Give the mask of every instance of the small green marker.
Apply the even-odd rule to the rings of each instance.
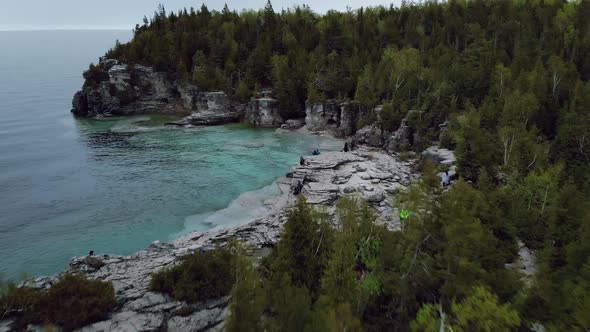
[[[406,209],[402,209],[400,212],[400,218],[403,219],[407,219],[409,215],[409,213]]]

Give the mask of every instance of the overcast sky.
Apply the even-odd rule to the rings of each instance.
[[[150,16],[154,11],[159,3],[164,4],[167,10],[175,10],[192,6],[198,9],[203,2],[211,9],[221,10],[226,2],[230,8],[240,11],[245,8],[257,9],[265,6],[267,0],[136,0],[3,0],[0,12],[0,30],[72,29],[132,29],[136,23],[140,23],[144,15]],[[276,11],[291,7],[295,4],[307,4],[317,12],[324,12],[330,9],[346,10],[347,6],[355,8],[380,5],[399,4],[402,0],[390,0],[386,1],[368,0],[272,0],[273,6]]]

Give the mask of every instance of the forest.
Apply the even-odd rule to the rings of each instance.
[[[128,63],[152,66],[175,80],[189,82],[206,91],[223,90],[238,101],[246,101],[270,86],[285,118],[304,117],[306,105],[331,100],[354,101],[368,113],[362,122],[392,132],[411,109],[423,112],[410,124],[426,138],[456,152],[461,179],[449,189],[440,188],[434,165],[427,161],[420,163],[421,180],[395,197],[397,204],[411,211],[398,232],[377,224],[371,208],[349,196],[338,201],[336,225],[320,209],[311,207],[301,198],[289,216],[280,241],[258,265],[249,258],[252,249],[238,243],[220,253],[196,254],[187,266],[206,270],[217,284],[208,284],[200,272],[189,273],[180,267],[153,275],[152,288],[188,301],[232,293],[231,312],[226,327],[230,331],[590,331],[590,0],[452,0],[445,2],[432,1],[318,14],[305,5],[276,11],[270,1],[261,11],[209,11],[206,6],[168,13],[163,6],[135,27],[132,41],[118,44],[105,55]],[[529,279],[506,267],[518,257],[519,241],[537,253],[536,273]],[[411,149],[419,153],[425,146],[416,143]]]
[[[423,165],[423,180],[398,198],[414,211],[401,232],[390,232],[372,224],[371,210],[348,198],[339,207],[341,225],[335,230],[327,229],[325,218],[301,204],[292,214],[280,243],[260,267],[245,265],[233,291],[231,330],[302,330],[322,326],[319,330],[430,331],[440,330],[467,331],[529,330],[540,325],[552,330],[590,330],[590,125],[590,1],[531,0],[469,1],[435,1],[317,14],[305,5],[276,12],[269,1],[263,10],[236,12],[226,7],[219,13],[204,7],[168,13],[161,5],[152,18],[136,26],[133,41],[112,48],[106,55],[131,64],[151,65],[175,79],[188,81],[206,90],[224,90],[238,100],[247,100],[265,87],[271,87],[285,117],[301,117],[307,104],[332,99],[355,101],[372,115],[363,121],[393,131],[409,110],[422,110],[422,117],[411,124],[425,136],[457,152],[461,181],[448,191],[441,191],[432,177],[432,165]],[[516,258],[519,240],[538,253],[537,271],[532,281],[526,281],[504,266]],[[377,115],[372,111],[377,104],[385,105]],[[418,153],[425,146],[413,146]]]

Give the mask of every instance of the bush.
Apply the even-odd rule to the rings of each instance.
[[[232,255],[227,249],[220,248],[210,251],[197,253],[184,257],[181,263],[173,268],[154,273],[152,277],[150,288],[154,291],[166,293],[181,301],[195,302],[218,298],[229,294],[233,285],[234,278],[231,267]]]
[[[106,319],[111,311],[115,308],[116,304],[114,290],[112,284],[98,280],[89,280],[82,276],[70,275],[66,275],[57,283],[51,287],[44,297],[43,305],[46,312],[46,319],[51,322],[61,326],[67,331],[75,329],[96,322]]]
[[[0,298],[0,312],[17,317],[16,328],[24,327],[30,323],[49,322],[61,326],[64,331],[70,331],[107,318],[109,313],[115,308],[116,304],[114,290],[111,283],[95,280],[89,280],[82,276],[66,275],[47,291],[26,287],[17,287],[14,283],[10,283]]]
[[[40,316],[36,309],[41,308],[41,303],[43,299],[43,291],[27,287],[19,287],[14,283],[8,282],[0,295],[0,320],[4,318],[4,315],[9,316],[17,316],[17,324],[26,326],[26,322],[30,322],[39,320]]]

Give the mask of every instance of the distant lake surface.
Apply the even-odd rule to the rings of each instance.
[[[265,212],[264,200],[278,193],[274,180],[287,172],[302,154],[308,154],[315,148],[334,150],[340,146],[337,140],[291,133],[277,133],[271,129],[254,129],[236,125],[191,129],[170,129],[162,125],[171,118],[163,116],[140,116],[104,120],[76,119],[70,113],[72,95],[83,85],[82,72],[118,40],[125,42],[133,36],[127,31],[33,31],[29,32],[0,32],[0,273],[14,279],[24,275],[44,275],[56,273],[64,268],[70,257],[84,255],[93,250],[98,253],[129,254],[145,248],[154,240],[167,241],[185,232],[243,223]]]

